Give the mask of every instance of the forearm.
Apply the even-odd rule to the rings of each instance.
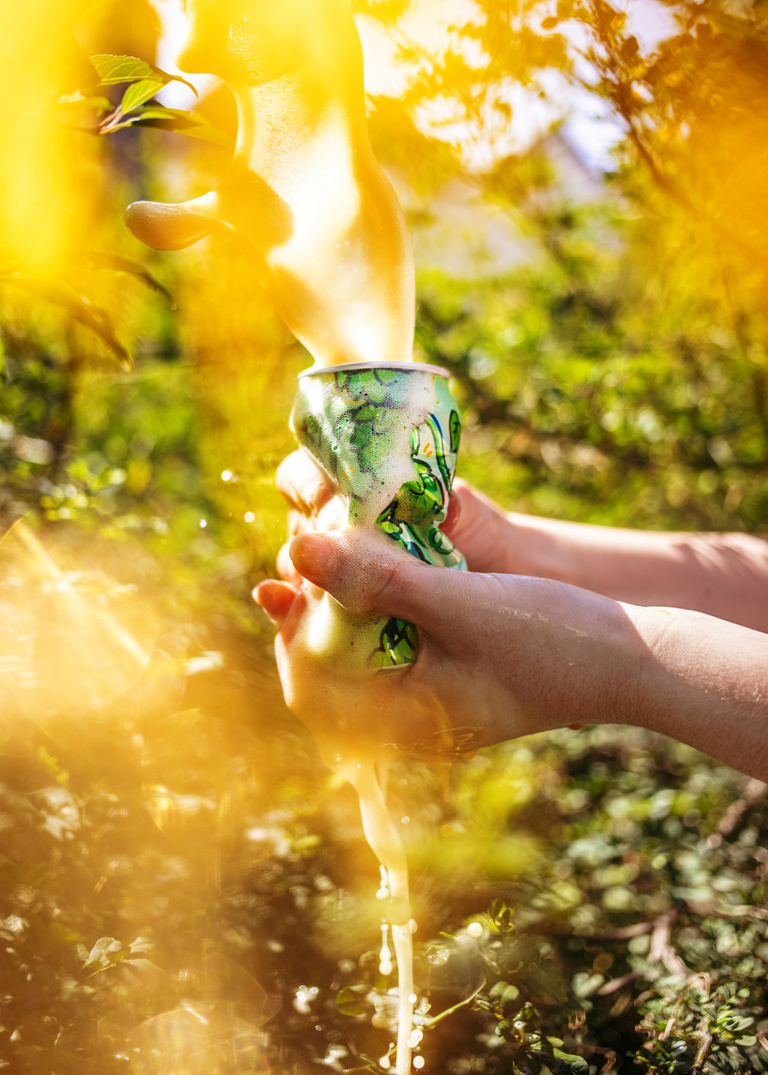
[[[636,605],[664,605],[691,609],[768,633],[768,540],[747,534],[701,534],[648,532],[557,521],[508,513],[510,549],[518,572],[554,578]]]
[[[650,659],[638,661],[636,681],[627,685],[627,696],[617,714],[617,722],[636,724],[670,735],[760,779],[768,780],[768,635],[688,610],[625,606]]]

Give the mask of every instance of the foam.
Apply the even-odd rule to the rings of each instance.
[[[137,201],[126,210],[126,224],[139,239],[158,249],[178,250],[208,235],[228,232],[248,245],[263,268],[264,283],[281,318],[312,355],[317,368],[348,362],[411,362],[415,315],[415,284],[410,238],[395,192],[375,159],[367,133],[361,46],[347,0],[280,0],[187,0],[187,35],[176,61],[181,71],[215,73],[231,87],[238,111],[238,138],[230,170],[215,190],[177,205]]]
[[[386,872],[386,878],[392,916],[387,925],[392,934],[398,973],[398,1026],[396,1052],[396,1075],[409,1075],[411,1068],[411,1055],[414,1042],[412,1037],[414,1002],[413,953],[408,868],[404,846],[386,804],[374,761],[363,759],[359,752],[346,752],[343,748],[335,753],[338,760],[336,767],[355,788],[358,794],[365,837]],[[391,973],[392,966],[384,926],[382,926],[383,940],[380,956],[380,973]]]

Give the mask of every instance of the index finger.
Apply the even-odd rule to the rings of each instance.
[[[279,466],[276,475],[276,484],[279,491],[302,513],[309,516],[316,515],[334,495],[335,490],[328,477],[308,451],[300,448],[285,459]]]

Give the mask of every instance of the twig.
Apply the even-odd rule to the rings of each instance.
[[[486,979],[484,978],[471,995],[435,1016],[429,1019],[425,1019],[422,1025],[430,1028],[436,1025],[445,1018],[469,1003],[479,994],[486,984]]]
[[[685,974],[689,973],[689,969],[676,953],[670,942],[671,930],[671,925],[678,915],[680,909],[679,905],[657,919],[652,933],[650,950],[648,958],[650,962],[662,962],[670,973],[676,973]]]
[[[702,1020],[697,1028],[701,1033],[700,1045],[697,1050],[693,1065],[691,1069],[691,1075],[698,1075],[702,1070],[714,1042],[715,1038],[707,1028],[706,1020]]]
[[[768,784],[753,778],[747,782],[742,797],[729,805],[719,822],[717,830],[721,835],[726,836],[732,833],[747,810],[762,801],[768,792]]]
[[[686,984],[679,995],[676,1001],[664,1031],[660,1035],[660,1040],[666,1040],[669,1036],[675,1024],[678,1012],[689,989],[695,984],[702,983],[704,987],[705,999],[709,998],[711,982],[710,975],[704,972],[693,976]]]

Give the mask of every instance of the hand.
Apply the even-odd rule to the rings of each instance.
[[[500,508],[466,482],[456,478],[451,496],[447,518],[441,528],[466,558],[470,570],[512,572],[522,570],[514,551],[514,527]],[[290,503],[289,532],[291,537],[309,531],[322,531],[343,527],[346,517],[346,503],[327,476],[308,452],[300,449],[287,457],[279,467],[276,478],[277,487]],[[297,586],[302,581],[291,561],[286,544],[278,555],[277,566],[281,577]]]
[[[301,587],[285,582],[266,581],[258,588],[257,599],[280,627],[276,645],[280,670],[289,706],[318,734],[413,750],[429,755],[451,755],[517,736],[568,724],[632,719],[647,649],[634,627],[631,610],[611,600],[564,584],[515,576],[450,571],[422,564],[382,536],[349,530],[331,530],[324,534],[300,533],[289,546],[293,570],[306,581]],[[352,615],[395,615],[418,624],[421,644],[416,662],[404,669],[354,680],[326,671],[309,655],[302,634],[309,603],[325,589]]]
[[[289,539],[301,533],[342,528],[346,523],[348,506],[344,497],[308,451],[299,448],[284,459],[277,470],[276,479],[277,488],[289,503],[288,531]],[[288,552],[288,544],[284,544],[278,553],[277,560],[278,571],[282,578],[296,587],[301,586],[303,579],[296,570]]]

